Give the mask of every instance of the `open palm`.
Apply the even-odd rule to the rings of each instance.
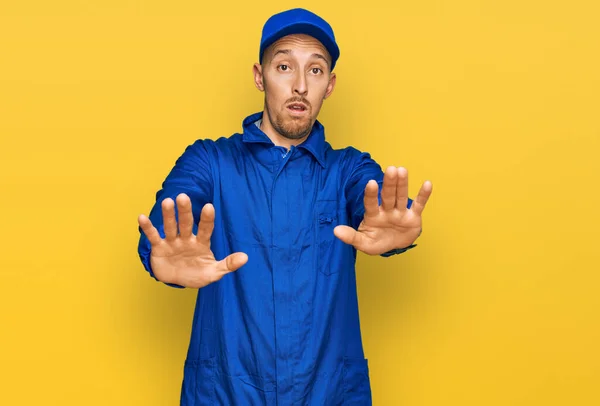
[[[342,241],[353,246],[357,249],[371,255],[378,255],[397,248],[403,248],[412,244],[420,234],[422,225],[421,215],[432,191],[432,184],[428,181],[424,182],[410,208],[407,208],[408,200],[408,177],[407,170],[402,167],[398,168],[390,166],[385,171],[381,195],[382,204],[379,206],[378,191],[378,183],[374,180],[369,181],[365,187],[364,202],[365,212],[364,217],[357,230],[347,226],[336,226],[333,233]]]
[[[226,274],[237,270],[247,262],[248,258],[245,253],[234,253],[217,262],[210,248],[210,240],[214,227],[215,212],[212,204],[205,204],[201,211],[197,234],[193,235],[193,213],[190,199],[185,193],[181,193],[176,197],[178,212],[179,226],[176,219],[173,199],[169,198],[164,199],[161,204],[163,215],[165,238],[163,239],[148,217],[141,214],[138,218],[138,222],[151,244],[151,253],[150,264],[157,279],[166,283],[174,283],[185,287],[200,288],[219,280]]]

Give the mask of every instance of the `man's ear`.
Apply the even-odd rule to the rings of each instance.
[[[264,87],[262,68],[261,64],[257,63],[256,62],[253,66],[253,72],[255,85],[259,91],[263,92],[265,90]]]
[[[330,75],[329,83],[328,84],[324,98],[325,99],[329,97],[333,91],[335,87],[336,81],[336,75],[333,71]]]

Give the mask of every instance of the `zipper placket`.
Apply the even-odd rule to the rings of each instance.
[[[294,146],[291,146],[289,150],[287,150],[285,154],[282,154],[284,161],[280,166],[278,170],[273,179],[270,196],[270,210],[271,222],[270,220],[271,228],[271,232],[270,255],[272,259],[274,258],[273,253],[273,232],[274,234],[273,225],[274,224],[273,217],[273,198],[274,194],[275,184],[280,174],[291,157],[291,153]],[[275,396],[276,404],[280,403],[278,391],[278,381],[277,359],[276,355],[275,374],[275,383],[276,381],[275,390]],[[274,320],[274,324],[277,319],[277,309],[274,291],[273,292]],[[272,260],[273,267],[272,272],[272,283],[273,289],[275,286],[274,276],[275,270],[274,261]],[[276,353],[277,355],[278,341],[276,329],[277,325],[275,324],[275,344]]]

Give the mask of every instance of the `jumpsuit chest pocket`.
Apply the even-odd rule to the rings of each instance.
[[[343,243],[334,235],[333,231],[336,226],[344,223],[342,218],[343,214],[339,210],[337,200],[323,200],[316,202],[315,219],[315,233],[316,249],[314,250],[316,258],[315,259],[316,266],[320,273],[328,276],[339,272],[340,266],[335,263],[335,252],[339,250],[339,245]]]

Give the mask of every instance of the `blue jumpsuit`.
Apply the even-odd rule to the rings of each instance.
[[[307,141],[288,150],[274,145],[258,126],[262,111],[243,119],[243,133],[212,140],[197,140],[186,148],[163,183],[149,216],[163,238],[161,201],[168,197],[174,199],[180,193],[185,193],[191,198],[196,234],[201,208],[210,201],[215,207],[215,226],[211,241],[211,248],[217,260],[240,250],[248,255],[248,262],[237,271],[226,275],[219,281],[198,290],[190,344],[185,362],[180,405],[371,405],[371,392],[367,361],[364,356],[360,330],[355,271],[356,250],[333,236],[333,227],[343,224],[358,227],[364,215],[363,195],[366,183],[373,178],[381,185],[384,177],[381,168],[369,155],[351,147],[335,150],[325,141],[324,126],[317,120]],[[150,244],[140,227],[138,252],[145,269],[154,277],[150,264]],[[406,251],[413,246],[381,254],[387,256]]]

